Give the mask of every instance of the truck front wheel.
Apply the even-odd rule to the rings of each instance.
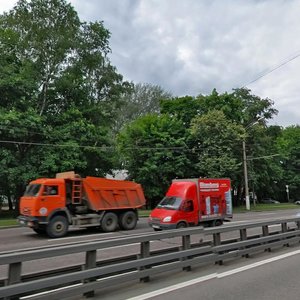
[[[66,235],[68,230],[68,223],[67,219],[63,216],[56,216],[52,218],[47,226],[46,231],[49,237],[54,238],[62,237]]]
[[[128,230],[132,230],[136,227],[137,221],[137,216],[135,212],[131,211],[127,211],[127,212],[122,213],[119,218],[119,225],[121,229]]]
[[[33,231],[37,232],[36,233],[41,235],[46,233],[46,229],[45,226],[41,225],[39,225],[35,228],[33,228]]]
[[[106,213],[103,218],[101,222],[101,227],[104,232],[112,232],[116,230],[118,223],[118,218],[116,214],[114,213]]]

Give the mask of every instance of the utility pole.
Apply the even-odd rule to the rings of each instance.
[[[248,175],[247,164],[246,145],[246,141],[245,143],[246,138],[245,136],[242,143],[243,149],[243,157],[244,171],[245,189],[245,196],[246,206],[246,210],[250,210],[250,199],[249,194]],[[245,127],[245,132],[247,132],[247,130],[256,124],[261,120],[265,118],[261,117],[249,124]]]
[[[242,144],[243,146],[243,155],[244,171],[245,189],[245,196],[246,206],[246,210],[250,210],[250,201],[249,194],[248,177],[247,164],[246,147],[245,141],[244,139]]]

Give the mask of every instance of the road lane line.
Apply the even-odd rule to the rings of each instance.
[[[46,240],[48,241],[61,241],[71,239],[76,239],[90,237],[96,237],[97,233],[96,234],[86,235],[76,236],[66,237],[51,239]],[[109,233],[99,233],[100,236],[115,235],[116,235],[117,232],[113,232]],[[81,241],[82,243],[82,240]]]
[[[209,280],[217,278],[219,279],[224,277],[229,276],[257,267],[261,266],[265,264],[280,260],[294,255],[300,254],[300,250],[295,251],[284,254],[268,259],[261,261],[248,265],[228,271],[220,273],[214,273],[204,276],[191,280],[177,284],[164,288],[151,292],[141,295],[134,297],[126,299],[128,300],[144,300],[174,291],[183,288],[196,284]]]
[[[142,295],[137,296],[137,297],[129,298],[126,300],[139,300],[150,299],[148,298],[159,296],[166,293],[192,285],[206,281],[217,277],[217,273],[214,273],[209,275],[198,278],[181,283],[171,286],[164,288]]]
[[[264,265],[270,263],[286,258],[295,255],[300,254],[300,250],[296,250],[296,251],[291,252],[274,257],[261,261],[235,269],[221,273],[217,275],[217,278],[221,278],[235,274],[243,271],[247,270]]]

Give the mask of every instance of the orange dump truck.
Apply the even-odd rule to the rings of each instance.
[[[107,232],[115,231],[118,228],[126,230],[135,229],[138,218],[137,209],[141,207],[145,204],[144,194],[141,185],[134,182],[93,177],[81,178],[73,172],[58,173],[55,178],[40,178],[33,181],[28,185],[24,194],[20,201],[20,214],[18,221],[20,225],[29,227],[39,234],[47,233],[50,237],[54,238],[61,237],[67,234],[70,225],[78,228],[99,227],[102,231]]]

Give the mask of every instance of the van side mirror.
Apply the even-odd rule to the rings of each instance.
[[[192,212],[194,209],[193,205],[193,201],[192,200],[188,200],[184,202],[181,208],[182,211],[187,212]]]

